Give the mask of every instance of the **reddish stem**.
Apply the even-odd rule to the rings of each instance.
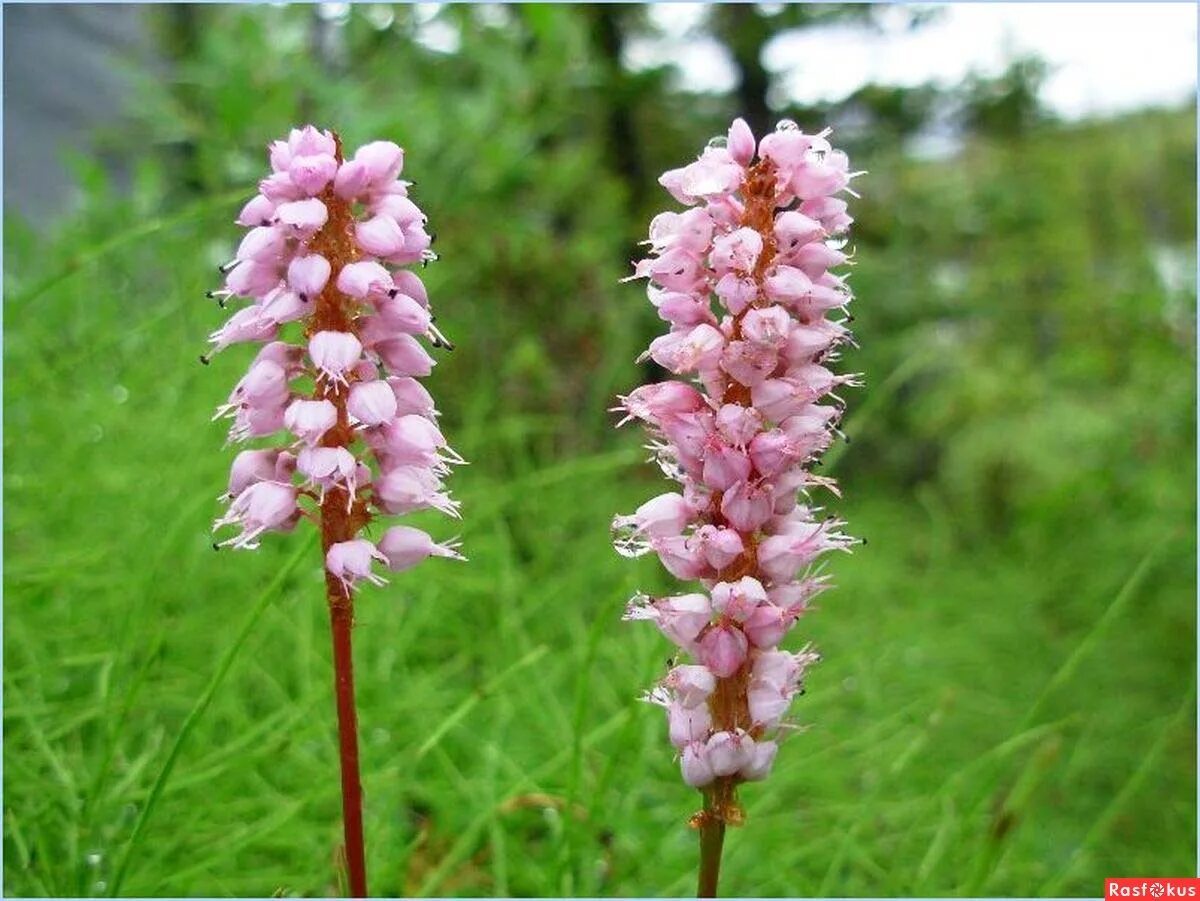
[[[714,815],[713,793],[705,793],[705,809],[700,815],[699,831],[700,835],[700,859],[697,898],[716,898],[726,824],[720,816]]]
[[[344,835],[344,851],[350,897],[367,897],[361,790],[352,654],[353,599],[346,585],[326,569],[326,593],[330,611],[338,727]],[[350,206],[327,188],[321,195],[329,216],[326,225],[310,242],[310,249],[329,260],[334,275],[316,300],[306,333],[309,337],[320,331],[356,332],[354,317],[347,299],[335,289],[336,272],[358,257],[352,240],[353,216]],[[352,540],[370,517],[362,497],[352,502],[344,488],[336,487],[326,491],[320,510],[323,555],[336,543]],[[329,400],[337,409],[337,424],[326,432],[321,443],[327,447],[347,447],[355,441],[346,407],[348,388],[342,384],[318,381],[313,397]],[[337,161],[342,162],[340,137],[335,133]]]
[[[357,898],[367,898],[365,858],[362,816],[362,795],[360,778],[351,637],[353,612],[350,604],[330,597],[330,613],[335,673],[335,689],[339,734],[339,747],[346,865],[349,884],[349,896]]]

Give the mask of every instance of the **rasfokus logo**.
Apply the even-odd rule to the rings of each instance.
[[[1179,877],[1162,877],[1158,878],[1107,878],[1105,885],[1105,899],[1135,898],[1150,899],[1185,898],[1197,898],[1200,879]]]

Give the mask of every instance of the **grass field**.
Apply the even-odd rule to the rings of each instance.
[[[14,237],[5,325],[5,882],[7,894],[326,894],[333,891],[339,816],[329,653],[317,555],[305,533],[271,539],[258,554],[213,554],[207,536],[229,456],[207,415],[246,360],[236,348],[205,369],[194,358],[217,315],[200,297],[210,270],[194,251],[227,232],[222,198],[176,218],[150,220],[81,249],[77,267],[27,237]],[[1105,874],[1189,874],[1196,867],[1193,461],[1151,459],[1139,507],[1103,509],[1108,493],[1081,494],[1076,517],[1022,522],[995,541],[966,541],[937,491],[873,493],[871,472],[851,470],[840,509],[869,546],[834,563],[838,585],[797,632],[825,653],[796,712],[805,729],[787,740],[772,780],[744,789],[750,822],[728,840],[724,889],[731,895],[1098,894]],[[370,868],[376,894],[688,894],[694,879],[695,837],[684,824],[699,798],[678,781],[659,713],[636,699],[661,671],[669,647],[647,627],[618,621],[631,592],[668,584],[651,561],[621,561],[608,546],[608,520],[657,490],[631,431],[602,452],[547,461],[524,450],[545,422],[496,412],[482,387],[474,406],[448,412],[448,434],[473,465],[455,475],[469,565],[432,564],[361,595],[356,635]],[[874,415],[896,401],[905,373],[867,372],[872,391],[849,419],[852,433],[869,433]]]

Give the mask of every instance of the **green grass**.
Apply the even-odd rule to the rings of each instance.
[[[823,650],[771,780],[744,788],[749,824],[728,835],[722,887],[727,895],[1098,895],[1104,876],[1190,874],[1196,867],[1194,424],[1177,411],[1193,404],[1194,360],[1147,328],[1136,356],[1111,355],[1120,384],[1046,366],[1012,389],[1009,361],[913,344],[896,365],[865,365],[869,388],[848,418],[855,443],[834,453],[847,499],[833,503],[869,545],[832,563],[837,584],[791,638]],[[201,298],[233,236],[228,196],[163,213],[155,204],[95,205],[52,242],[10,228],[5,325],[4,877],[8,895],[323,895],[335,891],[340,808],[329,645],[318,555],[304,534],[271,537],[256,554],[213,553],[208,532],[232,453],[208,418],[249,358],[235,347],[204,368],[195,359],[220,315]],[[608,521],[661,489],[632,431],[597,445],[571,436],[600,417],[590,409],[559,418],[530,402],[513,410],[493,384],[454,375],[486,370],[464,296],[433,290],[443,323],[460,345],[430,381],[446,403],[446,433],[472,464],[454,474],[469,565],[435,561],[360,594],[355,632],[369,867],[377,895],[682,895],[694,888],[697,840],[685,823],[700,797],[680,782],[659,712],[636,699],[662,672],[670,647],[646,625],[619,622],[628,596],[670,584],[652,560],[622,561],[609,546]],[[964,388],[925,419],[946,421],[941,477],[905,480],[882,446],[919,459],[929,442],[891,429],[916,384]],[[862,274],[882,320],[891,297],[865,251]],[[995,448],[1016,447],[1031,469],[987,468]],[[610,300],[637,304],[636,292],[612,286]],[[1127,384],[1159,386],[1135,403]]]

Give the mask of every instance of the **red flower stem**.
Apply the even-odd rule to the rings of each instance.
[[[698,898],[716,898],[726,824],[722,818],[712,815],[712,793],[705,792],[705,810],[699,827],[700,837],[700,861],[697,894]]]
[[[338,721],[342,800],[346,865],[349,884],[349,896],[357,898],[367,898],[367,890],[362,815],[362,795],[360,778],[351,637],[353,611],[350,603],[341,603],[330,597],[330,612],[335,674],[335,690]]]
[[[344,584],[327,569],[325,575],[332,636],[344,833],[344,851],[350,897],[367,897],[367,886],[362,815],[362,802],[352,654],[353,598]],[[351,238],[353,217],[349,204],[327,188],[321,197],[330,218],[310,244],[311,250],[324,256],[330,262],[334,275],[317,299],[308,330],[309,337],[319,331],[355,332],[355,325],[346,300],[335,288],[336,272],[358,257]],[[323,556],[335,544],[351,540],[370,517],[361,498],[350,504],[346,489],[338,487],[326,492],[320,511]],[[355,440],[346,408],[348,389],[333,382],[318,383],[314,397],[329,400],[337,409],[337,424],[326,432],[321,443],[327,447],[347,447]],[[342,163],[341,138],[335,133],[337,161]]]

